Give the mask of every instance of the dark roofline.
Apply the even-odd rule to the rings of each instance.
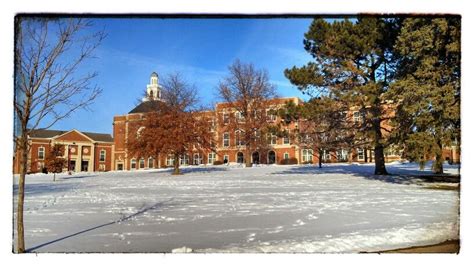
[[[39,129],[38,129],[30,131],[29,137],[32,138],[52,138],[69,132],[75,130],[85,135],[95,141],[102,142],[114,142],[114,141],[113,137],[109,134],[105,133],[85,132],[75,129],[67,130],[59,130]]]

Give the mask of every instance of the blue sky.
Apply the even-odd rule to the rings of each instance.
[[[85,68],[97,70],[100,74],[94,81],[104,92],[90,107],[90,111],[79,111],[52,127],[54,129],[68,130],[74,128],[82,131],[112,133],[112,123],[114,115],[127,114],[137,103],[137,99],[141,97],[149,81],[150,74],[155,70],[161,77],[177,71],[190,83],[196,86],[203,104],[210,104],[218,101],[216,90],[219,80],[227,75],[227,67],[236,59],[253,64],[258,68],[267,70],[272,83],[276,85],[278,94],[283,97],[294,96],[305,98],[284,76],[283,70],[295,65],[300,66],[312,59],[303,49],[303,36],[311,23],[311,19],[295,18],[277,19],[162,19],[99,18],[93,20],[95,29],[105,29],[107,37],[95,53],[97,58],[87,61]]]

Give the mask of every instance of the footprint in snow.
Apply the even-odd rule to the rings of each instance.
[[[247,236],[247,242],[250,242],[255,240],[255,238],[256,234],[254,233],[250,234]]]
[[[296,221],[294,225],[293,223],[293,226],[300,226],[305,225],[305,221],[304,223],[303,221],[299,219],[299,220]]]

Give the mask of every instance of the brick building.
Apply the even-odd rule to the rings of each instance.
[[[69,162],[69,171],[80,172],[110,171],[112,162],[114,139],[108,134],[86,132],[82,132],[74,129],[69,131],[49,130],[34,130],[28,137],[30,148],[28,156],[28,164],[27,173],[33,173],[42,172],[45,165],[45,161],[54,145],[59,143],[63,148],[63,157]],[[17,153],[14,162],[14,173],[19,173],[20,167]],[[64,171],[68,170],[67,165]]]
[[[113,138],[107,134],[92,133],[75,130],[68,131],[42,130],[33,131],[29,138],[31,147],[28,158],[28,172],[40,172],[44,166],[44,160],[54,144],[59,144],[65,147],[64,157],[69,160],[70,168],[77,172],[84,171],[132,170],[168,167],[173,166],[174,158],[165,154],[161,154],[155,158],[136,158],[127,153],[127,137],[131,128],[136,128],[142,121],[146,113],[156,110],[158,105],[162,102],[161,88],[157,74],[153,71],[146,89],[147,96],[143,98],[141,103],[124,115],[116,115],[113,119]],[[216,146],[215,150],[202,153],[193,150],[179,160],[181,165],[198,165],[203,164],[212,165],[216,162],[243,163],[248,159],[253,163],[269,164],[289,162],[298,164],[315,163],[319,161],[318,154],[311,147],[307,147],[290,138],[273,135],[268,136],[268,144],[252,148],[250,158],[246,158],[245,146],[239,142],[238,131],[228,129],[221,121],[229,118],[234,119],[238,118],[237,112],[227,103],[217,103],[214,110],[199,113],[210,122],[210,131],[214,133]],[[358,147],[350,149],[341,148],[324,151],[322,161],[331,163],[338,162],[374,162],[374,151],[370,148]],[[281,124],[281,118],[272,112],[282,107],[289,101],[297,105],[303,104],[302,100],[296,97],[270,99],[265,103],[267,114],[267,123],[276,125]],[[443,149],[444,160],[460,163],[459,145]],[[388,147],[384,153],[386,162],[401,160],[401,152],[393,147]],[[347,111],[349,118],[355,121],[361,118],[358,109]],[[298,121],[283,125],[285,130],[293,130],[304,121]],[[14,160],[14,172],[19,173],[18,160]]]
[[[215,134],[216,146],[216,152],[209,151],[203,154],[191,151],[179,161],[183,165],[213,164],[217,161],[233,163],[242,163],[248,159],[253,163],[278,164],[289,159],[298,164],[318,162],[317,154],[312,149],[298,144],[295,140],[285,137],[270,136],[268,145],[264,147],[253,148],[250,158],[245,158],[245,146],[240,145],[237,135],[237,131],[229,130],[217,120],[222,119],[235,119],[238,114],[232,109],[228,103],[217,103],[214,110],[201,113],[211,124],[210,130]],[[127,152],[126,143],[130,128],[137,128],[136,124],[141,122],[145,114],[156,109],[155,105],[161,101],[161,87],[156,73],[152,73],[147,89],[147,97],[143,98],[142,102],[127,114],[115,116],[113,123],[114,147],[114,160],[111,167],[115,170],[128,170],[158,168],[172,166],[174,159],[164,154],[157,156],[160,158],[133,158]],[[373,150],[369,149],[355,148],[351,150],[345,149],[339,149],[326,151],[322,159],[326,162],[372,162],[374,158]],[[268,106],[267,111],[276,110],[284,106],[289,100],[297,105],[304,104],[302,100],[296,97],[272,99],[266,102]],[[394,149],[386,149],[386,161],[401,160],[400,154]],[[268,111],[268,122],[276,124],[280,123],[281,118]],[[292,130],[298,126],[298,121],[285,126],[287,130]],[[358,112],[353,110],[348,113],[355,119],[359,119]]]

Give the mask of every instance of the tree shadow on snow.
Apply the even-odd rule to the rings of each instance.
[[[61,177],[57,177],[56,176],[57,180],[62,180],[77,179],[81,179],[93,177],[95,177],[98,175],[67,175],[69,176]]]
[[[219,172],[228,171],[228,168],[224,167],[188,167],[184,168],[180,168],[181,175],[182,174],[200,173],[204,173]],[[166,173],[173,174],[171,173],[175,170],[173,168],[169,168],[169,169],[158,171],[151,171],[147,173]]]
[[[155,210],[158,210],[167,204],[167,203],[172,201],[174,199],[171,199],[163,202],[159,202],[153,205],[147,207],[143,207],[138,211],[134,213],[127,216],[124,216],[117,220],[102,224],[86,229],[80,231],[60,238],[41,244],[30,248],[25,251],[28,252],[32,252],[40,248],[68,239],[88,232],[105,227],[123,222],[124,222],[141,215],[147,212]]]
[[[25,196],[39,195],[44,194],[50,193],[52,194],[56,193],[65,192],[73,189],[76,186],[73,184],[66,183],[52,182],[51,180],[51,183],[31,184],[25,184]],[[14,196],[18,195],[18,185],[14,183],[13,188],[13,194]]]
[[[459,175],[446,174],[436,175],[428,171],[423,171],[412,169],[405,169],[398,167],[393,167],[387,165],[387,171],[391,174],[387,175],[374,175],[374,165],[352,164],[330,164],[332,165],[327,165],[320,169],[317,165],[303,166],[296,166],[284,171],[278,172],[272,174],[279,175],[295,175],[302,174],[306,175],[311,174],[317,175],[330,174],[343,174],[362,177],[369,180],[380,181],[396,184],[404,184],[408,185],[413,184],[418,184],[422,182],[437,182],[458,183],[460,179]]]

